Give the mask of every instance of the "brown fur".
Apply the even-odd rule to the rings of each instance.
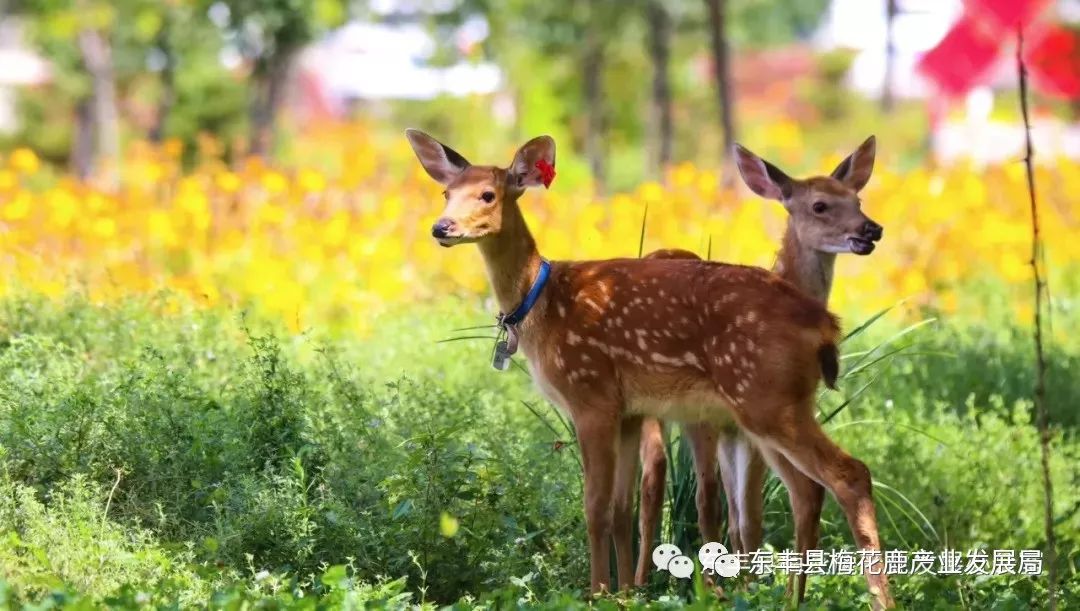
[[[755,166],[753,153],[739,148],[741,170],[755,174],[747,180],[762,196],[788,195],[784,205],[791,216],[773,269],[782,277],[823,303],[827,301],[831,287],[835,257],[850,236],[862,236],[867,224],[876,225],[862,212],[857,193],[868,181],[873,166],[875,142],[872,136],[827,177],[816,177],[800,181],[791,178],[770,164]],[[728,505],[729,545],[740,551],[756,550],[761,540],[761,493],[766,466],[760,453],[734,429],[716,430],[711,424],[701,423],[683,427],[693,449],[699,492],[697,498],[699,525],[704,541],[719,541],[719,515],[714,497],[718,459]],[[824,489],[817,482],[808,479],[779,452],[764,450],[769,462],[788,486],[796,518],[796,544],[800,552],[813,548],[818,540],[818,526]],[[835,343],[819,349],[818,360],[826,386],[834,390],[839,367]],[[664,494],[648,464],[642,470],[642,499]],[[699,258],[694,253],[679,249],[663,249],[651,253],[647,258]],[[642,438],[642,455],[662,452],[664,447],[659,434]],[[641,523],[653,523],[657,518],[650,514],[656,504],[642,501]],[[644,584],[650,558],[643,552],[638,565],[638,584]],[[805,574],[796,577],[797,599],[802,601],[805,591]],[[641,530],[642,550],[652,547],[651,531]],[[824,202],[828,208],[822,213],[814,212],[814,202]],[[646,418],[642,425],[659,427],[659,423]],[[711,451],[719,439],[720,448],[715,454]],[[745,470],[739,471],[735,465],[741,461]],[[783,185],[771,184],[773,178],[779,179]]]

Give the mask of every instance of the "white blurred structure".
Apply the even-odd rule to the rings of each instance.
[[[499,89],[502,79],[501,71],[493,63],[460,61],[450,66],[431,66],[430,62],[436,50],[436,42],[429,30],[414,20],[395,19],[384,23],[350,22],[306,50],[301,60],[301,69],[321,84],[325,93],[332,99],[343,102],[358,100],[427,100],[442,95],[457,96],[494,93]],[[454,47],[465,50],[482,42],[488,36],[488,24],[481,16],[467,20],[451,34]],[[383,1],[374,3],[374,10],[393,9],[398,16],[412,5],[408,3]]]
[[[882,93],[886,72],[887,0],[833,0],[825,18],[814,39],[815,45],[822,49],[849,48],[857,53],[848,79],[852,88],[874,98]],[[931,92],[929,84],[915,71],[915,65],[921,56],[936,45],[946,34],[963,10],[963,0],[897,0],[898,12],[893,22],[894,66],[892,78],[893,93],[898,97],[924,97]]]
[[[51,81],[51,72],[48,63],[23,45],[20,23],[11,17],[0,21],[0,132],[11,132],[17,128],[16,90],[20,87],[40,85]]]

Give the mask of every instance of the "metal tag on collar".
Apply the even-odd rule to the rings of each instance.
[[[493,368],[499,371],[505,371],[509,368],[511,360],[511,354],[508,350],[508,342],[505,340],[498,340],[495,346],[492,364]]]
[[[501,371],[505,371],[509,368],[511,361],[511,356],[516,353],[518,346],[518,335],[514,326],[503,323],[504,316],[499,315],[499,332],[494,350],[492,365],[494,369]]]

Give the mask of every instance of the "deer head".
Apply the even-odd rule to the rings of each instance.
[[[462,155],[421,131],[410,129],[405,132],[420,162],[430,176],[445,187],[444,195],[446,202],[443,212],[432,228],[432,235],[442,246],[447,247],[462,243],[481,242],[500,235],[507,224],[507,218],[518,218],[517,200],[526,188],[544,184],[541,167],[555,167],[555,142],[550,136],[540,136],[529,141],[519,149],[509,167],[471,165]]]
[[[792,217],[792,225],[801,244],[818,251],[828,253],[852,253],[864,256],[873,252],[876,242],[882,238],[883,228],[863,213],[858,193],[869,181],[873,169],[876,147],[875,136],[870,136],[858,149],[842,161],[829,176],[819,176],[801,180],[792,178],[772,164],[739,145],[735,147],[737,164],[743,180],[752,191],[763,197],[780,201]]]

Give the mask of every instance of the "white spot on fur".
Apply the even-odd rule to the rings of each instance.
[[[652,361],[663,364],[674,366],[680,366],[686,363],[682,359],[675,357],[669,357],[656,352],[649,354]]]
[[[683,359],[685,363],[694,367],[700,369],[704,371],[705,367],[701,364],[696,355],[689,351],[684,354]]]
[[[592,337],[586,339],[587,344],[596,348],[603,354],[607,355],[611,353],[609,346]]]

